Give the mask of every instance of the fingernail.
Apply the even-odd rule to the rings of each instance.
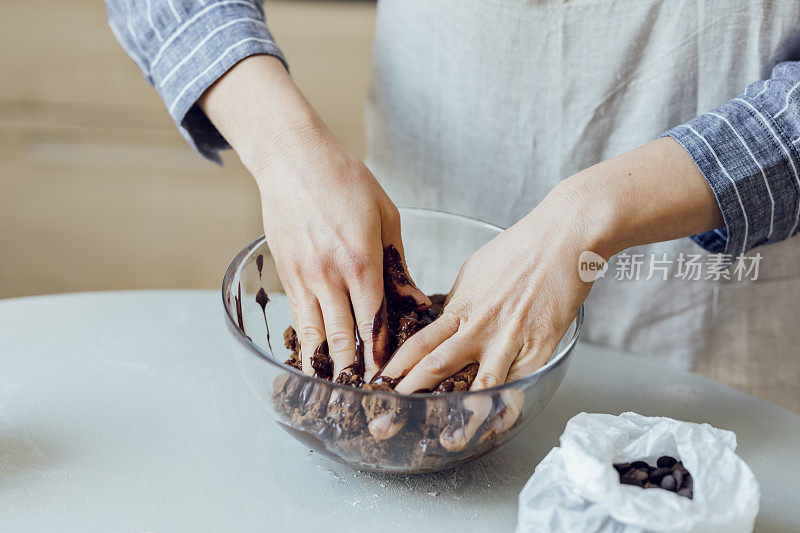
[[[440,442],[443,447],[449,451],[459,451],[465,444],[465,434],[463,429],[457,429],[451,432],[443,432],[440,437]]]
[[[370,421],[368,425],[369,430],[373,437],[380,440],[387,438],[387,435],[392,424],[391,417],[389,414],[382,414]]]

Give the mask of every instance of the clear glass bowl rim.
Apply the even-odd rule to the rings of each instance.
[[[267,239],[261,235],[240,251],[228,267],[223,278],[221,295],[228,328],[238,341],[268,363],[275,366],[279,370],[291,373],[308,383],[322,384],[347,391],[353,392],[354,387],[310,376],[277,360],[256,344],[240,330],[227,305],[226,290],[233,281],[236,272],[251,253]],[[533,372],[512,382],[480,390],[447,393],[446,397],[463,397],[499,393],[506,390],[526,388],[552,369],[558,366],[559,362],[571,352],[578,340],[582,329],[584,314],[584,307],[582,304],[575,319],[576,326],[572,336],[562,350],[551,356],[545,365]],[[409,207],[398,207],[402,218],[405,213],[415,213],[461,221],[467,221],[501,232],[503,228],[474,218],[432,209]],[[428,393],[401,394],[389,391],[354,389],[364,394],[409,399],[441,398],[442,394]]]

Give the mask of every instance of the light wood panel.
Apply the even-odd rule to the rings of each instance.
[[[0,297],[74,291],[128,288],[217,287],[227,264],[238,250],[261,232],[257,190],[233,154],[226,154],[224,168],[205,161],[191,150],[176,131],[155,91],[145,82],[137,68],[117,44],[107,25],[103,4],[95,0],[11,0],[0,5],[0,136]],[[355,154],[364,155],[362,107],[368,81],[374,6],[368,2],[268,2],[269,24],[292,65],[293,76],[336,134]]]

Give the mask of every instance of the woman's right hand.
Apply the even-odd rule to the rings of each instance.
[[[301,348],[304,373],[313,374],[312,357],[325,342],[333,364],[332,377],[346,379],[356,363],[356,328],[364,346],[364,379],[369,380],[385,362],[385,327],[381,328],[384,292],[383,257],[385,247],[394,246],[404,258],[398,211],[367,167],[339,144],[294,85],[280,62],[269,56],[254,56],[241,61],[208,90],[200,102],[210,119],[235,149],[258,183],[261,194],[264,231],[280,277],[289,300]],[[429,305],[427,297],[412,284],[393,287],[402,296],[411,296],[420,306]]]

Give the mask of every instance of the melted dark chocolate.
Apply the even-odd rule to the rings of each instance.
[[[364,349],[364,344],[357,327],[354,327],[354,331],[356,344],[355,349],[355,361],[343,369],[336,378],[336,383],[346,384],[358,387],[363,386],[364,382],[363,378],[365,370]]]
[[[258,270],[259,278],[260,279],[261,279],[264,260],[263,254],[258,254],[256,258],[256,265]]]
[[[240,329],[243,333],[246,333],[244,328],[242,311],[241,296],[241,283],[239,283],[237,287],[237,294],[234,298],[238,325]]]
[[[393,378],[386,376],[376,375],[370,383],[377,386],[386,385],[392,389],[393,389],[397,386],[404,376]]]
[[[262,308],[262,312],[264,319],[266,330],[266,338],[271,354],[272,351],[270,339],[270,335],[268,323],[266,316],[266,304],[270,301],[268,296],[266,292],[262,286],[257,293],[255,299],[257,304]]]
[[[402,259],[399,252],[394,245],[384,246],[383,255],[384,275],[385,279],[395,284],[403,286],[408,285],[414,286],[406,270]]]
[[[331,379],[333,372],[333,363],[331,358],[328,353],[328,346],[326,341],[323,341],[323,343],[315,349],[314,353],[311,358],[311,365],[314,370],[314,376],[325,379]]]
[[[384,298],[378,311],[372,321],[372,338],[373,360],[377,368],[382,368],[388,361],[390,356],[389,349],[389,342],[388,319],[386,298]]]

